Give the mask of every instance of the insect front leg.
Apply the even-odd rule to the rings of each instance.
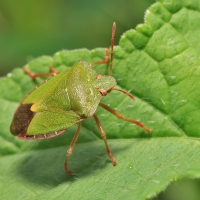
[[[93,116],[95,120],[101,135],[104,140],[105,146],[106,146],[106,150],[114,166],[117,164],[115,159],[110,150],[107,142],[106,134],[101,125],[99,120],[95,114]]]
[[[38,77],[47,76],[56,76],[59,72],[56,71],[53,67],[49,67],[51,72],[49,73],[47,73],[35,74],[26,68],[24,66],[23,71],[29,75],[30,77],[34,79]]]
[[[109,52],[109,48],[107,48],[105,54],[104,60],[96,62],[91,62],[89,65],[92,67],[93,64],[107,64],[108,62],[109,54],[108,56]]]
[[[77,130],[75,135],[67,151],[66,157],[64,165],[65,171],[70,174],[73,174],[74,172],[68,170],[68,169],[67,165],[69,156],[72,154],[74,147],[79,135],[82,122],[79,122]]]

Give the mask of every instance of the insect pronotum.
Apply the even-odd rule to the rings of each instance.
[[[74,173],[68,169],[68,159],[72,153],[80,132],[82,121],[89,118],[94,117],[96,123],[102,138],[103,138],[107,152],[113,164],[116,165],[116,161],[110,150],[107,142],[106,135],[98,118],[95,113],[98,106],[100,106],[122,120],[128,121],[141,127],[147,132],[151,131],[142,124],[142,123],[136,120],[126,118],[121,114],[112,108],[102,103],[101,104],[101,99],[109,93],[114,90],[121,92],[132,99],[135,99],[132,95],[125,91],[114,87],[117,85],[116,80],[112,75],[112,70],[114,43],[114,38],[116,29],[116,25],[114,22],[112,28],[111,47],[106,50],[104,61],[88,63],[81,60],[77,62],[69,69],[63,72],[59,73],[52,67],[50,67],[50,73],[38,74],[33,73],[26,68],[23,68],[24,72],[34,79],[35,78],[43,76],[54,76],[54,77],[45,81],[34,89],[23,99],[15,112],[10,128],[11,133],[20,139],[29,140],[39,140],[54,137],[62,133],[68,128],[77,123],[78,127],[74,137],[67,151],[64,166],[66,173]],[[110,54],[110,61],[109,74],[107,75],[98,74],[93,68],[93,64],[104,64],[108,63],[109,52]]]

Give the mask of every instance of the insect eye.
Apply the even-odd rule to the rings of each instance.
[[[99,80],[102,76],[102,74],[98,74],[96,78],[96,80]]]
[[[102,94],[100,95],[105,96],[107,95],[107,91],[103,89],[99,88],[98,87],[98,91]]]

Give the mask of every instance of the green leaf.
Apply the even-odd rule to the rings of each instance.
[[[114,168],[105,151],[104,143],[100,138],[98,130],[93,119],[84,121],[80,137],[69,160],[69,169],[76,171],[76,175],[67,175],[63,169],[63,163],[66,151],[76,130],[76,124],[58,137],[41,141],[21,141],[9,133],[9,126],[13,117],[13,113],[19,103],[26,94],[44,79],[40,78],[33,80],[20,69],[16,69],[6,77],[0,79],[0,110],[1,114],[0,123],[0,158],[1,162],[0,175],[1,179],[0,188],[0,199],[122,199],[144,199],[152,197],[164,189],[171,181],[184,178],[198,178],[200,174],[200,144],[199,140],[200,132],[200,104],[199,95],[200,81],[199,76],[200,72],[199,67],[200,59],[199,55],[200,45],[200,6],[198,0],[161,0],[156,3],[146,12],[145,23],[137,26],[135,30],[129,30],[122,36],[119,45],[115,47],[115,57],[113,65],[113,76],[118,80],[118,86],[128,91],[135,96],[135,102],[127,97],[114,91],[103,99],[103,103],[108,104],[130,118],[139,120],[153,131],[149,134],[145,133],[142,129],[127,122],[121,121],[101,108],[96,111],[107,134],[109,146],[118,163]],[[59,72],[71,67],[77,60],[84,60],[88,62],[99,61],[104,58],[105,49],[95,49],[91,51],[85,49],[78,50],[57,52],[53,57],[43,56],[32,61],[25,66],[35,73],[48,72],[50,66],[54,66]],[[100,73],[106,74],[108,70],[108,65],[93,66]]]

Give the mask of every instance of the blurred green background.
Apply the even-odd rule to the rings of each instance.
[[[124,0],[103,0],[99,1],[95,0],[84,0],[80,1],[76,0],[18,0],[0,0],[0,77],[11,71],[12,68],[24,66],[30,59],[43,55],[53,55],[54,53],[63,49],[68,49],[85,48],[92,49],[96,47],[108,47],[110,43],[111,31],[112,24],[115,20],[117,24],[116,44],[118,44],[120,36],[126,31],[140,23],[144,23],[144,14],[146,9],[156,1],[154,0]]]
[[[134,27],[138,24],[144,22],[144,14],[146,9],[156,1],[154,0],[103,0],[99,1],[91,0],[84,0],[80,1],[76,0],[16,0],[0,0],[0,76],[4,76],[14,68],[23,66],[31,59],[43,55],[53,55],[54,53],[63,49],[68,49],[85,48],[92,49],[98,47],[108,47],[110,43],[111,31],[112,24],[115,20],[117,24],[117,30],[115,40],[117,45],[118,44],[120,36],[126,31]],[[172,184],[154,200],[184,200],[188,199],[193,200],[200,199],[200,181],[184,180]]]

